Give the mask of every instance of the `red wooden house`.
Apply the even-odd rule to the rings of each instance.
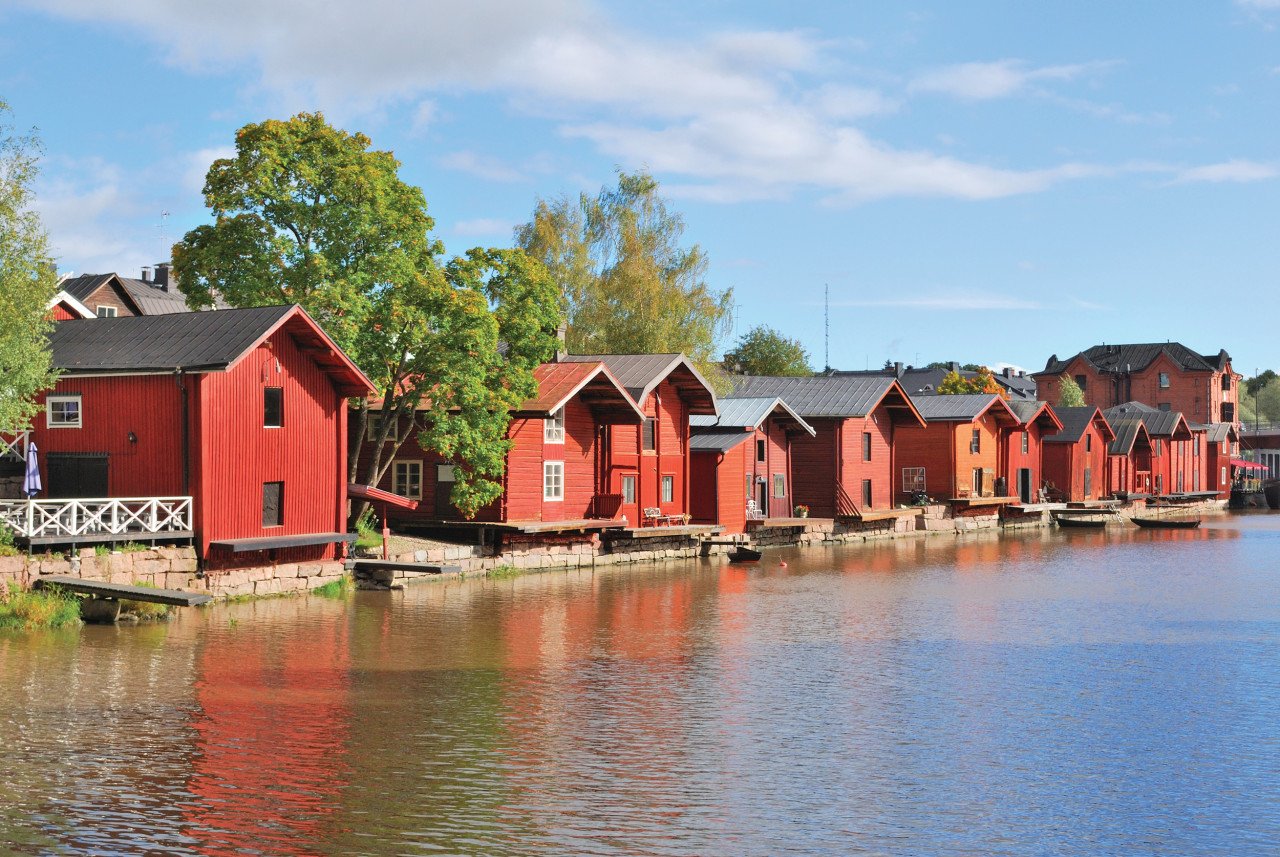
[[[694,416],[713,416],[718,413],[715,391],[683,354],[624,354],[620,355],[562,355],[561,362],[603,362],[623,386],[643,413],[642,423],[611,425],[604,434],[608,493],[619,497],[619,515],[634,527],[674,521],[690,514],[690,419]]]
[[[141,279],[129,278],[116,273],[92,274],[64,277],[59,284],[59,289],[88,311],[87,315],[107,318],[184,313],[189,311],[184,294],[179,289],[170,265],[158,264],[153,268],[143,268]],[[87,317],[78,313],[70,317]]]
[[[721,398],[719,417],[699,416],[691,419],[691,515],[694,523],[722,525],[729,533],[744,533],[751,520],[793,517],[791,446],[793,439],[801,436],[815,437],[817,432],[781,399],[767,398]]]
[[[503,478],[503,493],[497,501],[480,510],[472,520],[507,524],[558,523],[565,529],[582,529],[607,523],[620,513],[620,499],[612,489],[607,452],[609,431],[640,426],[644,415],[621,383],[601,361],[541,364],[535,371],[539,394],[513,411],[507,437],[512,441]],[[463,517],[451,502],[454,463],[420,444],[417,437],[404,438],[378,488],[421,502],[415,510],[388,509],[389,519],[394,526],[435,524],[461,521]],[[372,418],[361,451],[361,473],[371,454],[376,422]],[[411,431],[406,418],[386,442],[399,443],[399,431]]]
[[[898,497],[900,502],[910,502],[914,492],[922,490],[932,498],[967,501],[983,498],[1012,498],[1008,484],[998,484],[997,479],[1003,471],[1002,460],[1007,435],[1020,427],[1021,421],[1003,398],[994,394],[930,395],[913,397],[913,401],[926,422],[923,426],[903,426],[895,437],[895,455],[903,476]]]
[[[1007,402],[1021,424],[1006,434],[1001,466],[1001,471],[1010,494],[1016,496],[1024,503],[1036,503],[1043,478],[1046,451],[1043,445],[1046,438],[1062,430],[1063,425],[1053,408],[1046,402],[1031,400],[1015,400]]]
[[[1192,461],[1193,455],[1198,462],[1201,456],[1193,450],[1194,434],[1183,414],[1177,411],[1156,409],[1138,402],[1128,402],[1103,411],[1108,423],[1120,434],[1117,424],[1123,420],[1137,418],[1142,422],[1151,443],[1149,474],[1150,486],[1148,490],[1135,492],[1156,495],[1180,494],[1200,490],[1192,487],[1195,480],[1192,474],[1198,470],[1198,465]],[[1136,475],[1141,470],[1135,465],[1132,469]]]
[[[1100,499],[1110,494],[1108,479],[1108,448],[1116,438],[1116,434],[1100,410],[1094,406],[1057,408],[1056,412],[1062,424],[1062,431],[1044,439],[1044,478],[1050,499],[1071,502]]]
[[[60,290],[48,303],[49,314],[54,321],[61,321],[82,318],[90,318],[95,317],[95,313],[74,297],[64,290]]]
[[[1215,423],[1207,426],[1204,440],[1205,446],[1205,465],[1206,475],[1205,490],[1213,491],[1221,498],[1227,498],[1230,493],[1232,481],[1231,466],[1233,446],[1240,439],[1234,425],[1229,423]]]
[[[346,398],[369,393],[371,383],[299,306],[280,306],[201,313],[71,320],[58,324],[49,337],[54,366],[62,372],[55,387],[39,398],[43,410],[30,434],[38,447],[44,493],[18,529],[35,544],[192,538],[206,567],[258,565],[271,558],[328,559],[340,555],[338,544],[346,540]]]
[[[813,437],[801,432],[791,437],[791,503],[809,506],[812,517],[873,519],[894,508],[898,436],[908,428],[923,428],[923,418],[896,378],[872,375],[855,376],[777,377],[736,376],[733,380],[735,397],[779,397],[815,430]]]
[[[1116,435],[1108,447],[1107,482],[1108,495],[1122,499],[1139,498],[1151,495],[1153,490],[1152,463],[1154,444],[1143,422],[1138,415],[1116,415],[1106,420]]]

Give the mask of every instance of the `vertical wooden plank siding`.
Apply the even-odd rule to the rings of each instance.
[[[830,518],[835,516],[835,484],[836,474],[834,470],[836,436],[839,420],[828,418],[815,418],[808,421],[817,433],[811,437],[807,433],[796,435],[791,444],[791,462],[793,482],[791,489],[793,503],[809,505],[811,516]]]

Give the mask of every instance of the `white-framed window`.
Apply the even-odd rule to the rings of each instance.
[[[367,418],[366,433],[366,440],[369,442],[376,442],[378,434],[380,430],[381,412],[370,411]],[[398,418],[392,422],[385,441],[398,441]]]
[[[409,461],[396,461],[394,465],[393,492],[401,496],[411,499],[422,499],[422,463],[419,459]]]
[[[667,474],[661,477],[661,502],[666,503],[670,503],[674,502],[674,475]]]
[[[1167,389],[1170,385],[1169,377],[1168,373],[1162,373],[1164,372],[1158,374],[1159,387],[1162,389]]]
[[[46,398],[46,422],[47,428],[82,428],[82,400],[80,395],[51,395]]]
[[[546,461],[544,465],[544,500],[558,501],[564,499],[564,463],[560,461]]]
[[[283,427],[283,387],[264,387],[263,392],[263,427],[268,428],[276,428]]]
[[[925,491],[926,479],[926,468],[920,467],[904,467],[902,470],[903,492],[908,493],[921,492]]]
[[[981,450],[981,430],[975,427],[972,431],[970,449],[971,453],[978,454]]]
[[[622,502],[625,504],[634,504],[636,501],[636,475],[632,474],[628,474],[621,477],[621,488]]]
[[[773,496],[776,498],[786,498],[786,483],[785,474],[776,473],[772,475],[773,481]]]
[[[564,409],[561,408],[548,417],[544,419],[544,442],[554,444],[563,444],[565,439],[565,416]]]
[[[96,312],[96,316],[100,318],[114,318],[118,316],[118,310],[115,306],[99,305],[95,308]]]

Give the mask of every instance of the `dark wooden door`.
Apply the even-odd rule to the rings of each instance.
[[[1018,483],[1019,497],[1023,503],[1028,503],[1032,502],[1032,476],[1030,468],[1021,468],[1018,472]]]
[[[50,498],[60,499],[75,498],[104,498],[108,496],[108,458],[107,454],[85,453],[50,453],[47,458],[48,483],[47,494]]]

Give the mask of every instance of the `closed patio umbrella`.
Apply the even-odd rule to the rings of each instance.
[[[42,489],[42,485],[38,462],[38,450],[34,441],[29,441],[26,450],[26,469],[23,487],[24,494],[29,498],[34,498]]]

